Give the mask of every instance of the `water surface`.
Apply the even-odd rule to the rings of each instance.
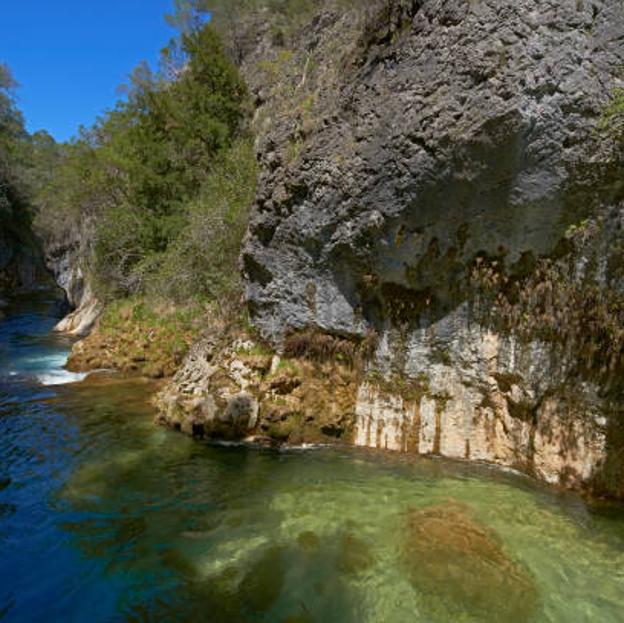
[[[61,622],[190,621],[324,622],[489,621],[615,622],[624,620],[624,512],[619,506],[592,508],[575,495],[555,491],[513,474],[450,462],[332,449],[275,451],[205,445],[154,425],[148,398],[153,389],[149,383],[101,374],[70,384],[46,384],[78,379],[60,369],[70,343],[48,333],[55,321],[53,303],[42,295],[13,304],[9,318],[0,323],[0,620]]]

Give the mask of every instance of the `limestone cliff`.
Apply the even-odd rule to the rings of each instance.
[[[102,310],[102,306],[95,296],[89,275],[88,266],[93,235],[89,222],[81,222],[63,230],[64,240],[50,239],[45,241],[45,261],[57,284],[64,291],[70,311],[54,328],[58,331],[78,336],[84,336],[89,333]]]
[[[239,47],[242,68],[257,102],[255,123],[262,174],[242,259],[247,300],[255,327],[280,352],[288,338],[312,330],[367,346],[368,357],[358,376],[351,409],[354,424],[347,438],[360,445],[494,462],[517,468],[552,482],[624,492],[619,457],[622,389],[618,380],[623,314],[621,166],[594,126],[618,79],[624,56],[624,8],[618,0],[513,1],[509,0],[379,0],[357,10],[340,8],[324,1],[310,23],[292,33],[277,32],[264,22],[250,28]]]

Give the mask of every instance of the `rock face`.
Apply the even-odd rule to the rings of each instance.
[[[53,329],[56,331],[80,337],[84,337],[90,333],[102,311],[102,307],[98,300],[89,293],[84,298],[83,302],[77,308],[62,319]]]
[[[571,387],[549,375],[551,369],[547,349],[536,344],[529,348],[517,348],[515,341],[506,342],[497,334],[462,335],[460,328],[454,338],[471,349],[464,352],[459,346],[452,353],[456,363],[450,365],[424,359],[421,364],[411,363],[418,377],[417,390],[405,396],[403,390],[393,389],[386,384],[364,383],[358,389],[355,445],[497,463],[518,469],[553,484],[580,486],[590,481],[606,457],[607,421],[596,395],[597,388],[589,383]],[[526,379],[535,384],[530,389]]]
[[[607,143],[595,134],[596,123],[618,79],[624,56],[624,6],[617,0],[572,1],[456,0],[381,0],[359,10],[339,11],[327,0],[307,26],[285,41],[265,27],[244,49],[243,69],[259,106],[255,121],[262,174],[242,259],[247,299],[255,326],[279,350],[289,333],[310,328],[355,340],[375,334],[377,347],[357,392],[354,442],[360,445],[489,461],[512,466],[557,484],[578,485],[600,482],[601,487],[623,491],[624,473],[613,459],[614,429],[624,393],[612,376],[619,359],[610,346],[623,318],[613,311],[621,308],[622,201],[617,180],[621,172]],[[599,319],[595,312],[603,296],[612,302]],[[591,341],[578,338],[586,327]]]
[[[77,336],[85,336],[90,332],[101,312],[102,307],[93,292],[88,279],[83,270],[87,253],[84,241],[91,239],[87,228],[83,227],[81,232],[75,230],[71,239],[61,243],[49,242],[45,249],[46,263],[49,269],[53,273],[56,283],[64,290],[69,307],[73,310],[56,325],[55,330]]]
[[[221,334],[215,327],[213,336],[204,338],[194,345],[184,363],[171,382],[157,396],[155,402],[159,410],[158,421],[197,438],[236,440],[248,439],[266,443],[313,443],[350,442],[353,437],[357,381],[352,369],[345,364],[303,358],[282,358],[269,352],[246,336]]]
[[[616,0],[588,2],[416,0],[381,2],[363,24],[358,38],[334,64],[340,65],[341,77],[313,95],[312,122],[300,130],[299,156],[290,163],[285,155],[297,122],[271,120],[275,127],[261,145],[264,172],[244,257],[247,274],[247,295],[258,327],[278,343],[286,330],[314,324],[330,332],[363,334],[369,326],[384,327],[386,309],[404,289],[429,295],[438,316],[453,312],[461,299],[465,268],[479,255],[502,257],[512,267],[528,252],[536,256],[551,254],[568,226],[589,216],[585,202],[575,202],[576,168],[596,155],[591,139],[596,119],[609,96],[624,58],[624,47],[618,34],[624,25],[624,7]],[[302,45],[312,62],[330,65],[329,55],[352,15],[332,22],[323,14]]]
[[[65,244],[48,243],[46,250],[46,263],[54,275],[55,280],[59,286],[65,291],[68,303],[74,309],[78,308],[85,297],[86,287],[83,273],[81,267],[79,247],[77,241],[70,241]]]

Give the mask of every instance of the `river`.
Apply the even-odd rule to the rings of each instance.
[[[472,622],[481,621],[618,622],[624,620],[624,508],[616,505],[588,505],[581,497],[543,486],[519,475],[461,463],[333,448],[274,450],[207,445],[155,425],[148,399],[154,387],[147,382],[98,372],[85,380],[62,369],[71,342],[51,333],[57,306],[49,295],[43,293],[12,302],[0,327],[0,622],[232,621],[285,622]]]

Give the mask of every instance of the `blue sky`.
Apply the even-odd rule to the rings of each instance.
[[[172,0],[22,0],[4,2],[0,12],[0,62],[7,62],[20,86],[17,92],[19,107],[25,115],[28,130],[46,129],[58,140],[66,140],[76,133],[79,125],[90,125],[101,112],[113,106],[118,97],[117,89],[129,73],[141,60],[156,61],[160,50],[174,33],[165,22],[164,13],[171,12]]]

